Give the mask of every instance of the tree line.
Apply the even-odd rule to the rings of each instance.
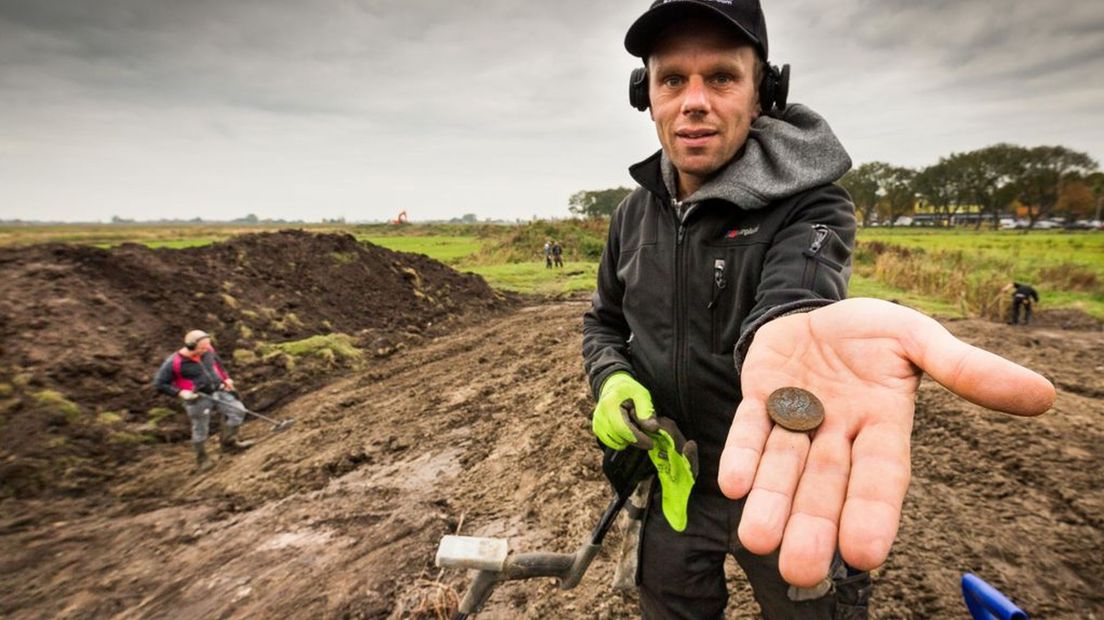
[[[959,215],[970,212],[976,228],[988,220],[995,229],[1002,215],[1023,216],[1032,228],[1039,219],[1061,215],[1071,219],[1101,219],[1101,209],[1104,204],[1104,174],[1098,168],[1098,163],[1087,154],[1061,146],[1026,147],[1003,143],[942,157],[936,164],[920,169],[897,166],[881,161],[865,163],[849,171],[840,181],[854,201],[859,219],[865,227],[879,222],[892,226],[901,216],[914,215],[918,207],[930,209],[936,223],[949,224]],[[569,212],[580,217],[608,217],[632,189],[623,187],[580,191],[569,197]]]
[[[892,226],[899,217],[915,213],[918,207],[927,207],[937,223],[950,224],[959,213],[971,212],[976,228],[988,220],[995,229],[1002,214],[1026,219],[1030,228],[1041,219],[1060,215],[1072,219],[1099,219],[1104,191],[1104,175],[1089,155],[1061,146],[1041,146],[1031,148],[1002,143],[971,151],[952,154],[925,168],[918,169],[896,166],[883,162],[869,162],[852,169],[839,182],[851,195],[859,218],[865,227],[877,222]]]

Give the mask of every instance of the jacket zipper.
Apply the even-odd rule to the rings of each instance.
[[[686,383],[687,371],[684,367],[688,356],[684,351],[687,347],[686,327],[687,305],[685,254],[683,243],[686,232],[684,205],[672,196],[672,204],[677,223],[675,262],[675,281],[677,302],[675,306],[675,359],[674,368],[679,414],[677,418],[684,421],[683,434],[692,433],[692,421],[690,417],[685,395],[688,389]]]
[[[827,226],[822,224],[814,224],[813,229],[815,234],[813,242],[810,247],[810,251],[815,254],[819,252],[823,244],[829,233],[829,230]]]
[[[715,306],[721,293],[726,286],[725,271],[725,259],[714,259],[713,286],[713,291],[711,300],[707,307],[711,310]]]
[[[809,247],[804,253],[807,257],[806,268],[806,275],[803,279],[803,288],[810,289],[815,285],[816,277],[819,265],[818,255],[822,248],[825,241],[828,237],[830,231],[826,225],[820,224],[813,224],[814,237]]]
[[[727,285],[726,274],[726,261],[722,258],[714,259],[713,270],[713,290],[710,303],[708,307],[711,311],[711,345],[713,354],[722,353],[720,344],[722,328],[721,321],[721,312],[716,307],[720,297]]]

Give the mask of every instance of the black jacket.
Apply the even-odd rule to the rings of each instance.
[[[1022,299],[1032,299],[1037,303],[1039,300],[1039,296],[1036,289],[1027,284],[1013,282],[1014,290],[1013,297],[1019,297]]]
[[[183,388],[204,394],[213,394],[229,377],[222,365],[218,355],[213,349],[204,353],[198,361],[193,360],[177,351],[168,356],[159,368],[153,382],[156,389],[165,394],[176,397]]]
[[[692,206],[673,202],[662,172],[667,162],[659,153],[629,170],[640,186],[614,212],[598,275],[598,286],[584,321],[583,357],[596,399],[604,379],[619,369],[630,373],[651,391],[658,415],[674,418],[687,438],[698,440],[700,455],[699,489],[716,492],[719,459],[736,408],[741,399],[739,366],[756,327],[780,315],[822,306],[845,297],[855,231],[854,208],[845,191],[826,182],[747,208],[754,201],[724,188]],[[839,176],[851,163],[847,160],[816,179]]]

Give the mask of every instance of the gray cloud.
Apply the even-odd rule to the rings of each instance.
[[[282,217],[385,219],[404,207],[418,218],[447,217],[470,211],[487,216],[566,215],[566,198],[579,188],[628,184],[625,166],[657,148],[648,117],[630,110],[625,101],[627,73],[637,63],[620,48],[625,28],[648,3],[555,2],[384,0],[232,2],[143,0],[57,1],[0,1],[0,217],[98,218],[170,216],[181,210],[208,217],[229,217],[249,212]],[[1104,84],[1104,5],[1087,2],[844,0],[832,3],[766,0],[773,56],[794,65],[793,99],[811,104],[826,116],[858,161],[880,159],[921,166],[949,152],[1001,141],[1062,144],[1104,156]]]

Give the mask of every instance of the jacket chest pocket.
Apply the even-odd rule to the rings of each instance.
[[[802,251],[805,261],[801,284],[802,288],[819,292],[824,286],[818,282],[818,278],[822,280],[829,274],[821,274],[822,269],[829,268],[837,275],[845,271],[849,257],[849,250],[836,233],[827,226],[822,224],[814,224],[812,228],[812,235],[808,247]]]
[[[754,297],[766,245],[756,244],[714,245],[709,247],[707,264],[700,266],[699,280],[708,292],[707,310],[709,319],[709,345],[711,353],[721,355],[730,354],[739,335],[740,326],[754,304]]]
[[[714,258],[711,291],[711,300],[707,307],[710,311],[711,325],[711,351],[715,354],[723,353],[722,337],[724,329],[722,313],[719,307],[719,303],[728,285],[727,276],[728,263],[726,258]]]

